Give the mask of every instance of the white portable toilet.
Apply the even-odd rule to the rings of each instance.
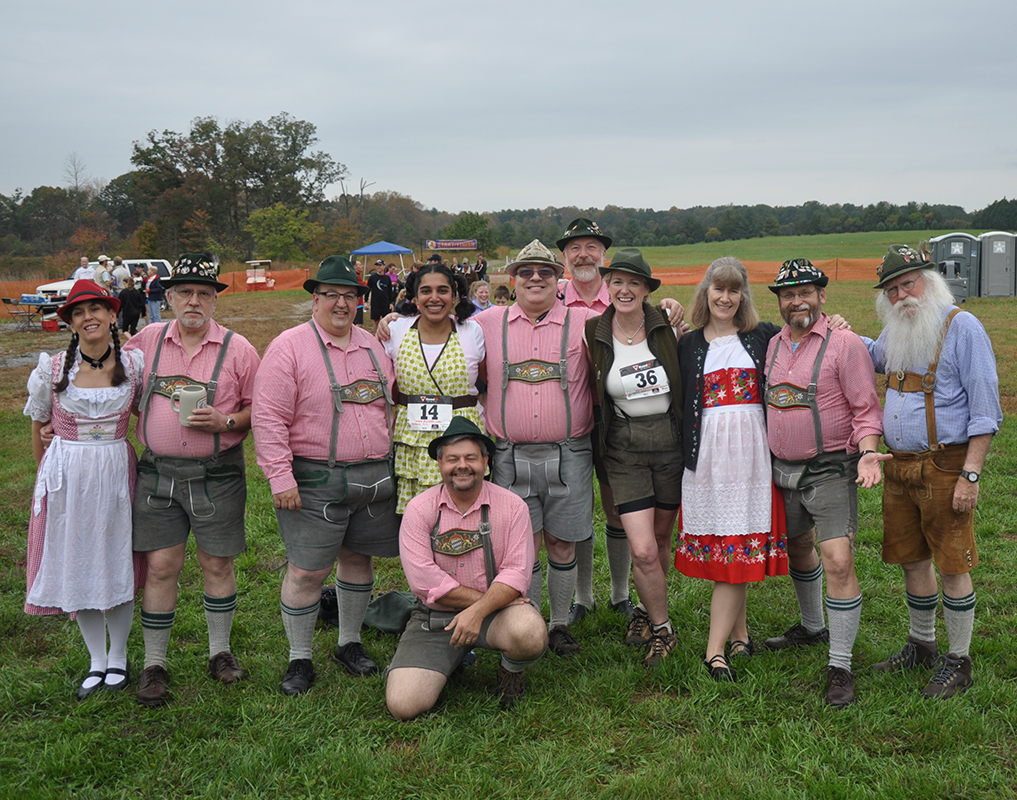
[[[979,236],[981,248],[980,281],[980,297],[1011,297],[1015,295],[1015,238],[1015,234],[1002,231],[986,232]]]
[[[962,232],[953,232],[929,239],[930,254],[953,292],[956,302],[961,303],[969,297],[978,297],[980,288],[979,279],[980,275],[979,262],[980,241],[975,236]]]

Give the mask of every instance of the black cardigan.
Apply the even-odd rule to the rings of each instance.
[[[685,467],[695,472],[698,456],[704,382],[703,368],[708,347],[702,328],[682,335],[678,342],[684,409],[682,428]],[[761,322],[753,331],[737,334],[756,366],[761,383],[764,375],[766,353],[770,339],[781,331],[780,327],[768,322]]]

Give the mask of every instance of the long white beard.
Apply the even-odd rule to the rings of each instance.
[[[906,297],[894,305],[881,291],[876,296],[876,306],[878,315],[884,325],[884,357],[887,372],[895,372],[901,370],[924,373],[930,365],[938,347],[946,311],[953,305],[953,297],[946,283],[938,280],[938,274],[932,273],[926,276],[925,294],[920,298]],[[908,311],[914,311],[913,316],[908,316]]]

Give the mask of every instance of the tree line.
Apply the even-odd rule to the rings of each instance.
[[[481,250],[491,254],[500,247],[520,248],[535,238],[552,243],[570,220],[578,216],[592,217],[613,236],[616,246],[663,246],[770,236],[869,231],[956,228],[1017,229],[1017,200],[1002,199],[971,215],[959,206],[912,202],[899,206],[885,201],[869,205],[806,203],[799,206],[738,205],[661,210],[607,206],[603,208],[567,207],[449,214],[393,191],[368,192],[369,182],[348,186],[349,170],[329,154],[317,149],[317,130],[313,124],[280,112],[266,121],[221,123],[214,117],[196,117],[187,133],[153,131],[132,146],[130,171],[109,181],[91,178],[75,153],[64,162],[64,186],[42,186],[0,197],[0,270],[9,275],[41,267],[54,276],[61,275],[79,254],[117,253],[127,257],[172,257],[181,252],[211,249],[224,260],[244,261],[255,257],[286,261],[313,261],[382,239],[419,249],[429,238],[477,238]],[[338,185],[340,193],[326,198],[326,191]]]

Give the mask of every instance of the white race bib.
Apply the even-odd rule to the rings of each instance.
[[[670,392],[667,374],[657,358],[620,368],[620,373],[622,388],[625,393],[626,399],[631,400]]]
[[[414,395],[407,399],[407,412],[409,424],[412,430],[434,431],[444,431],[451,422],[453,415],[452,397],[442,396],[432,396]]]

